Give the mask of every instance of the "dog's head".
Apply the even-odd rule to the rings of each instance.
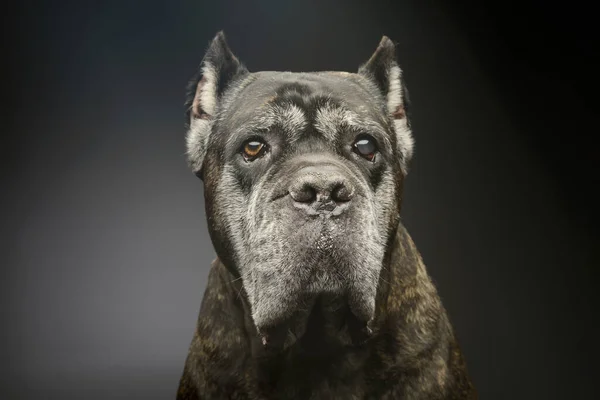
[[[413,141],[407,114],[408,99],[401,70],[396,61],[395,46],[389,38],[383,37],[375,52],[355,73],[337,72],[294,73],[288,72],[249,72],[231,52],[223,34],[219,33],[213,40],[189,89],[187,104],[187,152],[191,168],[204,181],[207,213],[211,238],[220,259],[240,277],[257,330],[262,333],[290,318],[301,305],[322,294],[338,296],[344,300],[355,317],[366,324],[374,317],[376,293],[387,247],[398,226],[402,185],[413,150]]]

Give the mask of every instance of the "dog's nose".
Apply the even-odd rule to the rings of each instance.
[[[323,212],[330,212],[351,201],[354,196],[354,188],[350,180],[346,177],[335,167],[325,167],[311,166],[303,169],[297,179],[294,180],[289,189],[290,195],[297,205],[307,209],[318,213]]]

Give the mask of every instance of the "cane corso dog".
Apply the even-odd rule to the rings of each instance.
[[[370,58],[354,72],[250,72],[231,51],[221,31],[210,44],[189,87],[186,106],[187,152],[190,168],[203,181],[209,234],[218,257],[212,264],[197,323],[177,392],[177,400],[216,399],[477,399],[451,323],[412,239],[399,219],[404,182],[413,152],[408,93],[396,56],[395,44],[385,35]]]

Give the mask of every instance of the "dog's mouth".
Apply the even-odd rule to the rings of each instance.
[[[262,347],[267,354],[278,354],[293,346],[301,347],[305,352],[325,352],[340,346],[360,346],[367,342],[372,336],[372,331],[369,320],[359,317],[351,310],[345,297],[331,297],[327,295],[319,295],[312,302],[312,307],[296,312],[287,320],[278,322],[267,327],[258,328],[258,334]]]

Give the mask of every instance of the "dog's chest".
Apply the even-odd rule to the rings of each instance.
[[[261,398],[270,399],[288,399],[292,400],[299,399],[307,400],[330,399],[365,399],[367,382],[366,375],[368,354],[364,352],[352,352],[336,357],[329,358],[325,357],[315,358],[302,357],[283,361],[267,371],[263,371],[260,387]]]

